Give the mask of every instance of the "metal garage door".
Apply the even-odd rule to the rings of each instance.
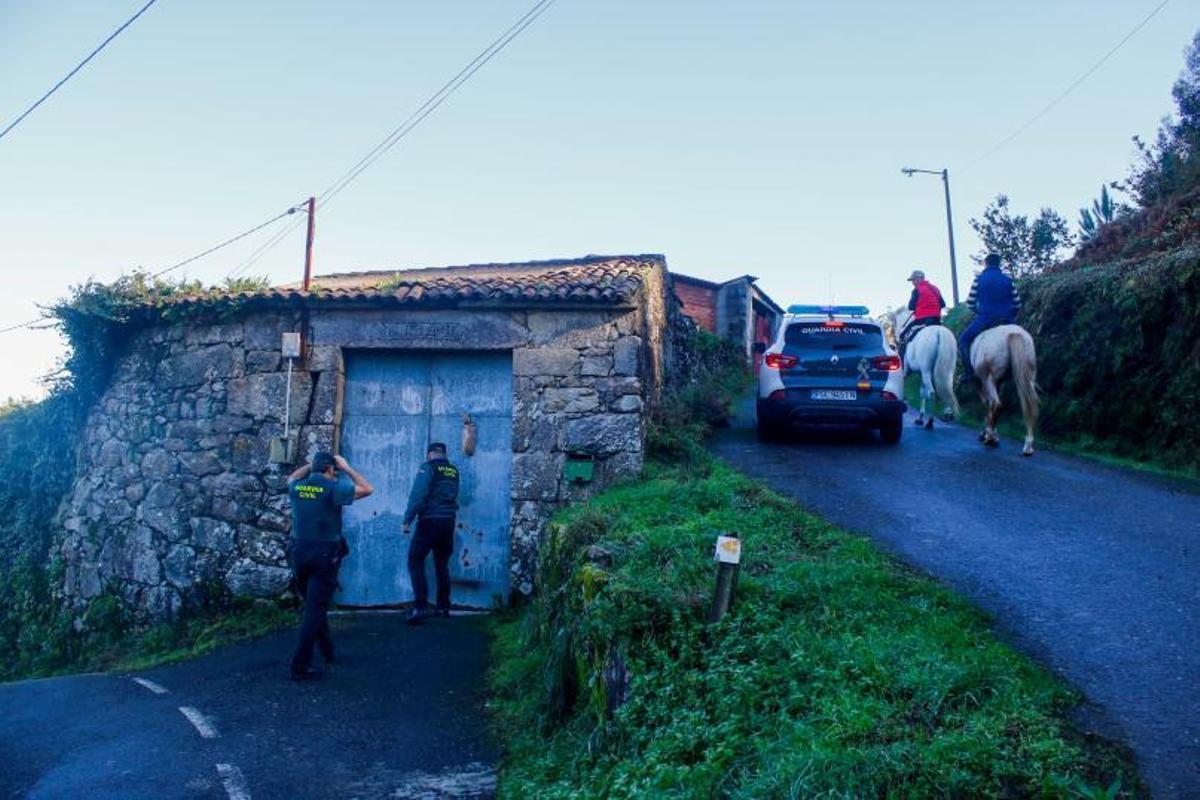
[[[453,604],[490,607],[497,597],[507,602],[508,586],[511,463],[512,365],[510,353],[351,352],[347,354],[341,438],[341,452],[375,487],[375,494],[345,509],[344,531],[352,551],[341,571],[342,589],[336,601],[346,605],[375,606],[411,601],[413,596],[405,562],[410,537],[401,536],[401,523],[413,478],[430,441],[446,442],[451,462],[460,468],[460,505],[454,555],[451,562]],[[463,413],[469,413],[477,426],[477,447],[473,457],[462,454]],[[427,567],[432,601],[434,582],[431,556]]]

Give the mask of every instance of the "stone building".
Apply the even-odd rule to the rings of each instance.
[[[748,359],[753,356],[753,344],[757,342],[770,343],[784,310],[758,286],[756,276],[745,275],[722,282],[715,282],[672,272],[670,279],[672,288],[685,313],[702,329],[736,342],[744,348]]]
[[[284,553],[289,527],[285,475],[319,448],[336,448],[376,485],[376,494],[346,510],[345,529],[352,551],[343,568],[341,603],[385,606],[410,599],[399,521],[412,475],[430,439],[445,441],[462,472],[462,506],[453,572],[457,600],[481,607],[532,591],[537,541],[548,517],[559,506],[640,471],[647,415],[662,391],[670,301],[664,257],[643,255],[404,271],[363,272],[316,278],[311,291],[285,287],[260,293],[196,297],[145,310],[131,328],[108,389],[91,412],[78,453],[76,482],[61,511],[65,597],[79,606],[106,591],[116,592],[145,618],[164,618],[217,592],[266,597],[282,594],[289,579]],[[301,357],[284,358],[284,334],[301,334]]]

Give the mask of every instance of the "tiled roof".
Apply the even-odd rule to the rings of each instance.
[[[198,307],[238,304],[265,305],[304,303],[315,305],[344,304],[415,307],[447,307],[461,304],[522,306],[533,305],[620,305],[630,303],[642,287],[644,273],[656,267],[665,268],[665,258],[659,254],[628,256],[589,256],[582,258],[521,263],[472,265],[408,270],[382,270],[314,276],[310,293],[303,292],[299,283],[253,293],[246,292],[181,298],[175,304]]]

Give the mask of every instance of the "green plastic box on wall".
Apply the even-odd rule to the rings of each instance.
[[[571,483],[583,483],[592,481],[594,476],[595,458],[592,454],[576,453],[568,453],[564,468],[564,477]]]

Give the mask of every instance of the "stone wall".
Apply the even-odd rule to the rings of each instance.
[[[284,484],[288,467],[268,464],[271,439],[282,435],[287,375],[280,334],[301,328],[299,311],[255,311],[221,322],[162,323],[134,333],[109,388],[91,414],[79,451],[76,482],[61,511],[65,598],[79,607],[106,590],[118,593],[144,619],[164,619],[219,592],[270,598],[286,591],[289,575],[283,554],[290,524]],[[638,307],[603,310],[460,310],[450,311],[310,310],[309,354],[293,373],[290,400],[292,430],[298,433],[298,459],[305,460],[319,447],[333,447],[338,431],[344,348],[435,349],[505,349],[513,352],[512,590],[531,593],[537,544],[550,514],[558,507],[641,470],[646,411],[662,385],[665,308],[661,275],[652,275]],[[569,484],[561,477],[567,452],[590,452],[597,457],[596,478],[591,484]]]

